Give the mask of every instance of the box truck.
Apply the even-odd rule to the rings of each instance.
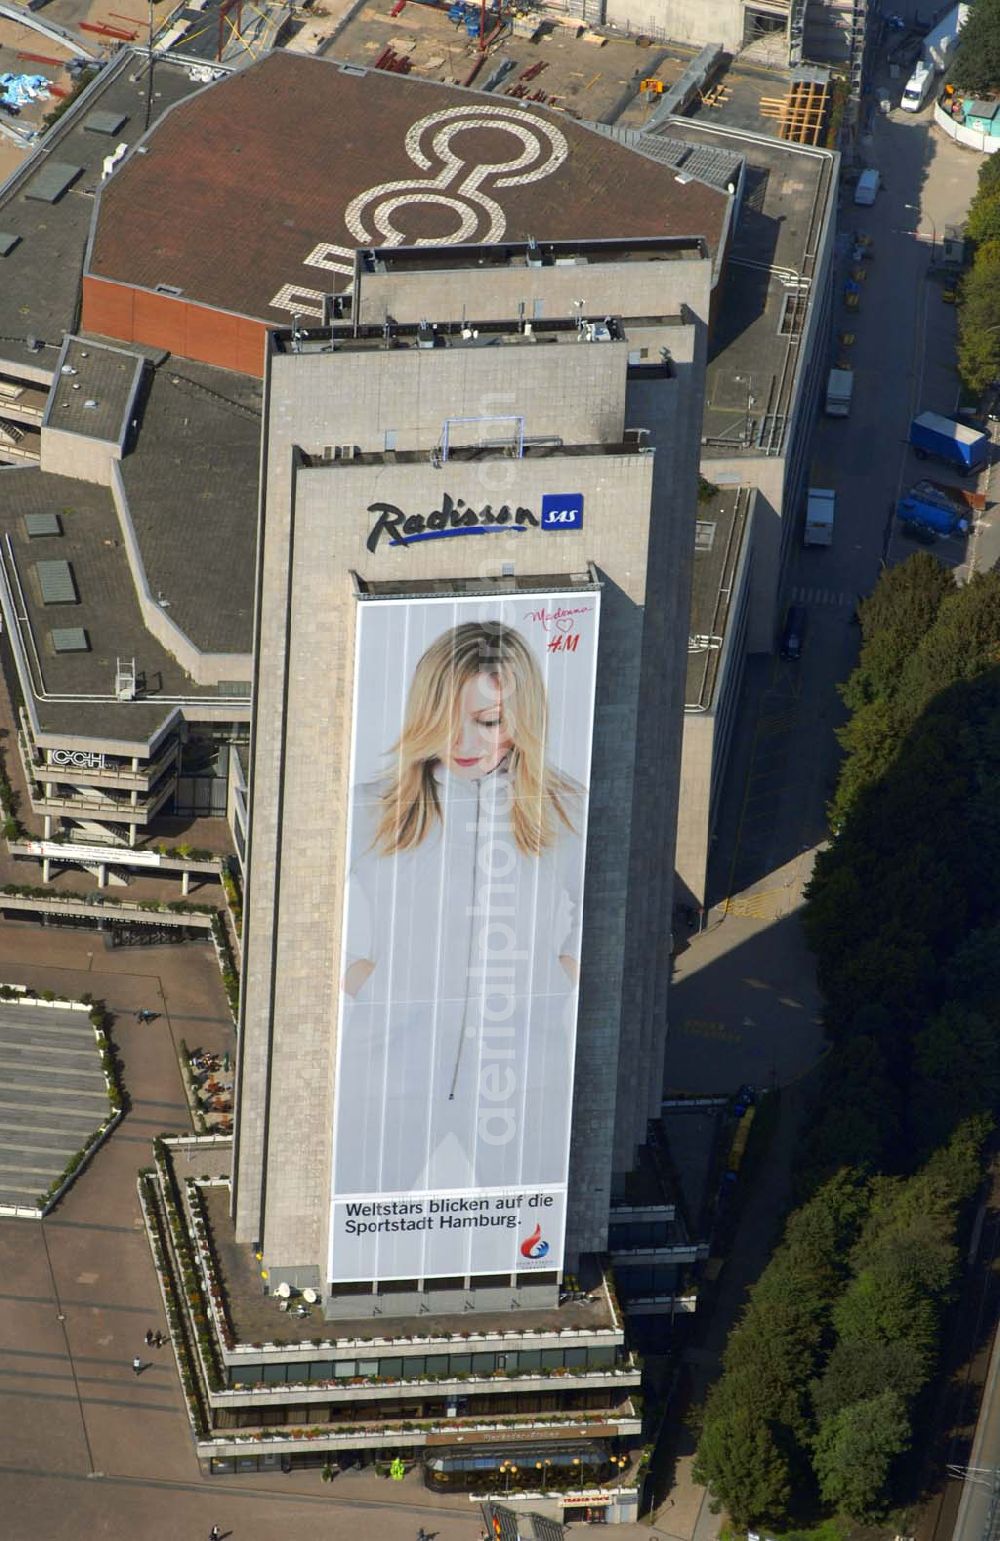
[[[849,415],[853,390],[853,372],[849,369],[834,368],[829,371],[825,402],[825,413],[830,416],[845,417]]]
[[[934,70],[944,71],[955,50],[959,34],[968,14],[969,4],[963,3],[957,5],[947,12],[941,20],[926,36],[923,41],[921,55],[923,62]]]
[[[924,412],[911,421],[909,440],[919,458],[935,457],[951,465],[963,475],[971,474],[984,468],[988,462],[990,441],[987,434],[933,412]]]
[[[806,516],[803,542],[805,546],[832,546],[836,498],[834,489],[808,488]]]

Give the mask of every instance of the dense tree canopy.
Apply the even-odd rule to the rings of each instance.
[[[1000,215],[1000,172],[996,156],[988,156],[980,170],[977,191],[971,203],[966,223],[966,235],[973,248],[973,264],[963,281],[960,294],[958,359],[959,371],[968,391],[977,395],[1000,374]],[[996,0],[990,0],[994,10],[993,26],[1000,29],[1000,10]],[[972,14],[979,11],[980,0]],[[961,35],[968,34],[968,24]]]
[[[989,97],[1000,89],[1000,0],[974,0],[959,38],[957,50],[949,72],[954,84],[973,97]]]
[[[896,1389],[884,1389],[877,1394],[843,1409],[821,1424],[815,1440],[815,1463],[821,1496],[839,1510],[862,1520],[877,1520],[885,1512],[891,1462],[907,1448],[908,1434],[905,1401]]]
[[[794,1212],[725,1349],[724,1372],[705,1405],[696,1469],[738,1524],[787,1525],[826,1507],[867,1524],[913,1495],[900,1484],[937,1361],[943,1322],[962,1264],[961,1230],[983,1171],[983,1151],[1000,1099],[1000,577],[991,574],[962,585],[923,552],[885,575],[860,610],[863,643],[858,665],[842,692],[852,715],[842,737],[847,756],[832,808],[836,838],[819,857],[807,898],[806,931],[817,957],[832,1039],[796,1162],[797,1194],[806,1201]]]

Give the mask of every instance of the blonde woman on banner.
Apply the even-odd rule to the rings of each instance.
[[[550,703],[537,654],[519,628],[491,618],[449,626],[425,647],[409,680],[402,726],[383,776],[354,788],[344,963],[335,1165],[337,1192],[372,1193],[475,1189],[564,1182],[572,1091],[575,996],[579,977],[586,787],[547,759]],[[576,675],[587,676],[587,658],[560,658],[563,713],[583,710],[587,691],[566,693]]]

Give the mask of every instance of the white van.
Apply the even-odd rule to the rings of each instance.
[[[916,66],[902,93],[900,105],[903,110],[916,113],[923,108],[932,90],[935,74],[934,68],[921,60]]]
[[[880,184],[880,172],[874,168],[867,168],[860,175],[854,191],[854,204],[867,206],[874,205]]]

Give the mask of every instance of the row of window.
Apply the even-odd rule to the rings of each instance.
[[[625,1400],[624,1393],[610,1399],[606,1391],[583,1390],[574,1392],[536,1392],[529,1394],[442,1397],[360,1403],[280,1404],[276,1406],[221,1408],[213,1409],[213,1425],[218,1431],[288,1425],[320,1426],[326,1423],[368,1425],[396,1420],[412,1421],[427,1419],[443,1421],[448,1418],[530,1415],[603,1411],[610,1417],[615,1417]]]
[[[376,1377],[388,1380],[417,1380],[429,1377],[456,1377],[462,1375],[489,1375],[499,1371],[514,1375],[559,1370],[581,1371],[589,1369],[606,1370],[616,1367],[619,1352],[614,1345],[588,1345],[578,1347],[456,1354],[445,1353],[399,1357],[362,1358],[338,1360],[325,1359],[298,1363],[244,1364],[229,1367],[230,1386],[248,1387],[259,1383],[270,1384],[303,1383]]]

